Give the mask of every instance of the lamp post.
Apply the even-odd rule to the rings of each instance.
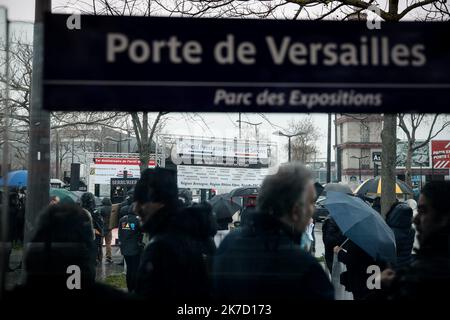
[[[273,132],[273,135],[284,136],[288,138],[288,160],[290,163],[291,159],[291,138],[297,136],[304,135],[305,133],[306,132],[301,132],[294,134],[287,134],[282,132],[278,130],[278,131]]]
[[[235,121],[239,123],[239,124],[244,123],[254,126],[255,126],[256,140],[258,140],[258,126],[262,124],[262,122],[256,123],[252,123],[247,121],[241,120],[237,120]]]
[[[368,158],[368,156],[357,157],[355,156],[351,156],[351,158],[353,158],[358,159],[359,167],[359,180],[361,183],[361,160],[365,158]]]

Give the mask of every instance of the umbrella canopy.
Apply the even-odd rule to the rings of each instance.
[[[12,171],[8,173],[7,177],[7,181],[6,181],[8,186],[17,187],[22,187],[27,186],[27,180],[28,174],[27,170],[18,170],[16,171]],[[0,177],[0,186],[4,186],[4,179]]]
[[[330,191],[344,193],[349,194],[353,194],[353,192],[350,187],[349,185],[341,183],[330,183],[326,184],[324,189],[325,193]]]
[[[82,194],[86,193],[83,191],[71,191],[77,198],[78,203],[80,198],[81,198]],[[95,200],[95,203],[96,207],[104,205],[102,203],[102,199],[96,196],[94,196]]]
[[[377,176],[379,177],[372,178],[365,181],[359,186],[357,188],[354,193],[360,195],[376,195],[381,196],[382,183],[381,182],[381,177]],[[413,190],[404,182],[396,178],[395,194],[413,194]]]
[[[210,200],[209,202],[212,207],[212,211],[214,212],[217,220],[230,219],[233,215],[236,212],[241,209],[241,206],[232,200],[229,194],[223,194],[221,195],[217,195]]]
[[[237,188],[232,190],[229,194],[230,197],[240,197],[258,194],[259,188],[257,187],[243,187],[241,188]]]
[[[393,232],[383,219],[380,214],[373,209],[362,200],[360,198],[349,195],[331,191],[327,195],[324,205],[328,210],[330,215],[334,220],[344,235],[351,240],[363,250],[375,259],[387,262],[396,262],[396,250],[395,237]]]
[[[78,197],[73,193],[72,192],[65,189],[59,188],[50,188],[49,196],[56,196],[60,198],[60,202],[62,203],[66,203],[75,204],[78,199]]]

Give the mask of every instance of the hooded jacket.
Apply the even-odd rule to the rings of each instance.
[[[415,231],[412,227],[412,221],[413,213],[412,209],[408,205],[403,203],[399,203],[392,208],[388,213],[386,218],[386,222],[393,231],[395,236],[397,253],[397,262],[394,267],[397,269],[399,268],[403,268],[410,265],[413,259],[412,256],[412,252],[414,241],[415,235]]]

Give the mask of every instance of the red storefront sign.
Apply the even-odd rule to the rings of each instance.
[[[432,154],[432,158],[433,168],[442,169],[450,169],[450,140],[433,140],[432,142],[431,140]]]
[[[141,162],[140,161],[139,159],[133,158],[95,158],[95,164],[104,164],[125,165],[132,166],[134,165],[139,166]],[[154,160],[150,160],[149,159],[148,166],[152,167],[156,166],[156,161]]]

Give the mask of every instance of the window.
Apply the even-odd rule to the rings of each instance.
[[[361,169],[370,169],[370,149],[361,149]]]
[[[370,133],[369,126],[365,123],[362,122],[360,125],[360,128],[361,142],[369,142],[370,140]]]

